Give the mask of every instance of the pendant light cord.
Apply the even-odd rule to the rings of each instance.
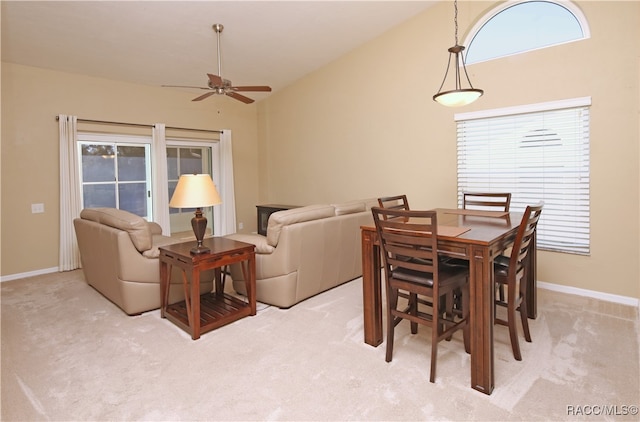
[[[455,35],[455,44],[457,47],[458,43],[458,22],[457,18],[458,14],[457,0],[454,0],[454,15]]]

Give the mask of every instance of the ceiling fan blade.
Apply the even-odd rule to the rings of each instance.
[[[234,91],[245,91],[264,92],[271,92],[271,87],[267,86],[238,86],[236,87],[232,87],[230,88]]]
[[[254,100],[252,99],[236,93],[234,92],[227,92],[226,95],[231,97],[244,103],[249,104],[254,102]]]
[[[217,75],[211,74],[207,74],[210,82],[212,84],[215,86],[223,86],[223,81],[221,77]]]
[[[211,91],[196,98],[191,101],[200,101],[209,97],[210,96],[215,94],[215,91]]]
[[[210,90],[212,88],[206,87],[191,86],[175,85],[161,85],[161,87],[185,88],[202,89],[206,90]]]

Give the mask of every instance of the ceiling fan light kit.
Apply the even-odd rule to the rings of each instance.
[[[225,95],[247,104],[253,103],[254,100],[238,93],[239,92],[253,91],[254,92],[271,92],[270,86],[234,86],[230,80],[222,78],[221,65],[220,40],[220,35],[224,28],[223,24],[214,24],[212,27],[217,35],[217,52],[218,74],[207,74],[208,78],[207,87],[182,86],[170,85],[163,85],[163,87],[193,88],[207,90],[208,92],[191,100],[194,101],[201,101],[213,95]]]
[[[458,12],[456,0],[454,4],[455,13],[454,17],[455,31],[455,46],[448,48],[449,56],[447,67],[443,81],[439,89],[437,94],[433,96],[433,100],[442,105],[450,107],[464,106],[473,102],[483,95],[484,91],[473,87],[467,73],[462,52],[464,51],[465,47],[458,44],[458,29],[457,16]],[[444,91],[442,89],[447,79],[451,62],[452,54],[455,58],[455,89]],[[461,66],[470,88],[462,88],[460,73]]]

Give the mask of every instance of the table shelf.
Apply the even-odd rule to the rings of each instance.
[[[228,294],[216,294],[215,292],[205,294],[200,296],[200,332],[204,333],[235,321],[246,316],[251,315],[251,306],[247,303],[240,300]],[[189,326],[186,303],[184,300],[167,306],[165,313],[165,317],[188,332]]]

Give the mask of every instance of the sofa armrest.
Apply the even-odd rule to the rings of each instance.
[[[255,245],[257,254],[270,254],[276,249],[267,243],[267,238],[259,234],[246,234],[236,233],[234,234],[226,235],[225,237],[230,239],[253,244]]]
[[[142,254],[145,258],[154,259],[159,258],[159,248],[163,246],[179,243],[182,241],[176,238],[160,235],[162,234],[155,234],[153,236],[151,249],[143,252]]]
[[[148,225],[152,236],[155,235],[161,235],[162,233],[162,228],[158,223],[154,222],[148,222]]]

